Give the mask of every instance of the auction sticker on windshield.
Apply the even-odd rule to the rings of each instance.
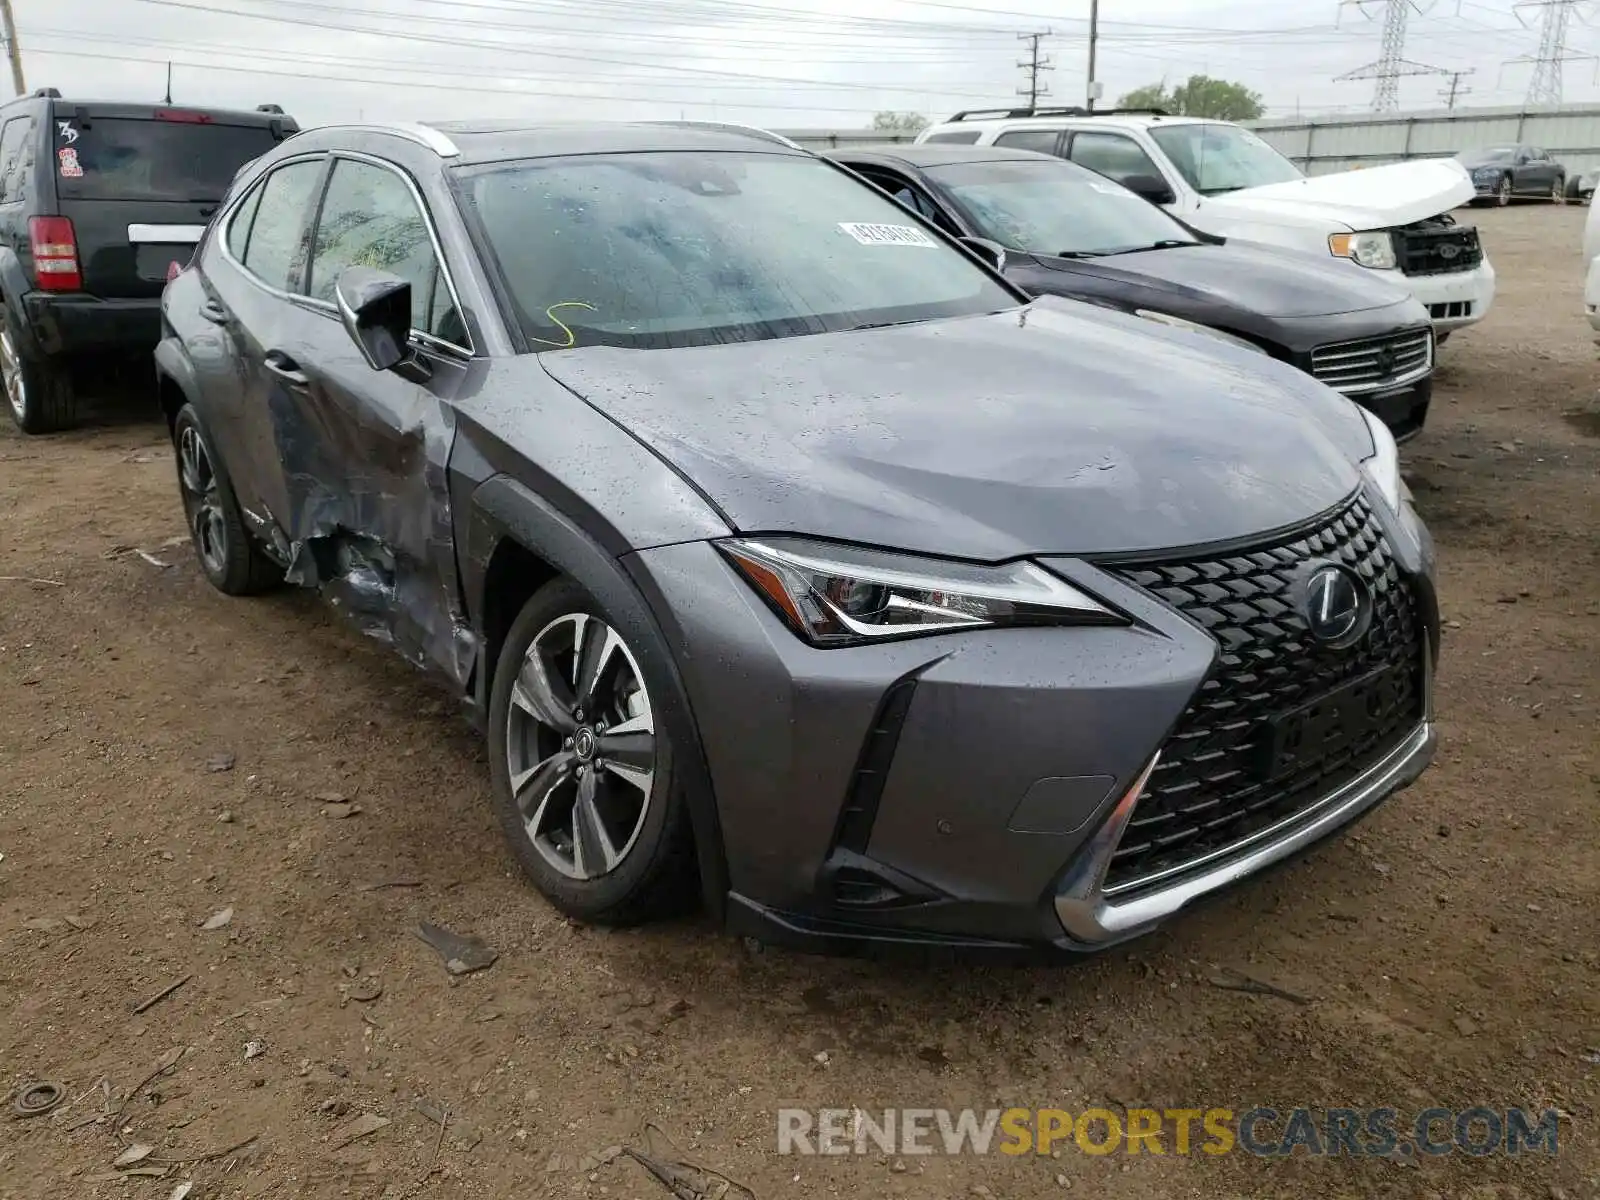
[[[900,245],[930,247],[936,246],[936,242],[920,229],[897,224],[853,223],[841,222],[838,226],[862,245]]]

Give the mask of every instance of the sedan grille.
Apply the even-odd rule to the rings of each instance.
[[[1312,373],[1317,379],[1342,392],[1366,392],[1419,378],[1431,369],[1433,360],[1433,341],[1431,329],[1418,329],[1381,337],[1322,346],[1312,351]]]
[[[1427,226],[1398,230],[1395,235],[1399,245],[1401,270],[1409,276],[1453,273],[1471,270],[1481,264],[1483,256],[1478,230],[1474,227],[1431,224]]]
[[[1218,662],[1174,727],[1110,865],[1104,884],[1107,891],[1126,891],[1200,865],[1318,804],[1392,752],[1424,717],[1423,632],[1417,600],[1387,548],[1380,524],[1359,495],[1307,534],[1210,559],[1107,567],[1209,631],[1221,646]],[[1335,652],[1311,640],[1294,591],[1307,563],[1316,559],[1341,564],[1366,581],[1375,605],[1370,630],[1355,646]]]

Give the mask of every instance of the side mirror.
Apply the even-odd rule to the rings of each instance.
[[[368,365],[375,371],[390,371],[410,358],[408,343],[411,321],[411,284],[389,272],[363,267],[350,267],[341,272],[335,285],[335,303],[345,330],[357,346]]]
[[[1004,272],[1007,262],[1007,255],[1005,249],[994,241],[983,238],[966,236],[959,239],[961,243],[974,253],[997,272]]]
[[[1150,203],[1163,206],[1176,203],[1177,197],[1171,186],[1158,176],[1150,175],[1133,175],[1118,181],[1126,188]]]

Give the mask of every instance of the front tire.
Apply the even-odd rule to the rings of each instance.
[[[11,418],[24,434],[35,435],[64,431],[75,427],[77,416],[76,399],[69,376],[63,369],[22,356],[17,339],[9,326],[0,329],[0,373]]]
[[[174,422],[173,439],[181,494],[190,536],[201,569],[210,584],[226,595],[239,596],[264,592],[282,581],[283,570],[268,558],[246,528],[228,475],[209,440],[192,405],[184,405]]]
[[[1496,196],[1496,203],[1498,207],[1507,207],[1512,203],[1513,191],[1511,176],[1504,176],[1500,182]]]
[[[625,926],[685,906],[692,877],[692,840],[686,803],[676,776],[674,750],[660,715],[666,689],[646,679],[638,656],[614,621],[571,579],[550,582],[529,599],[510,628],[498,659],[489,703],[488,730],[494,809],[510,848],[530,881],[561,911],[580,920]]]
[[[1558,178],[1552,184],[1550,199],[1553,204],[1562,205],[1566,204],[1566,180]]]

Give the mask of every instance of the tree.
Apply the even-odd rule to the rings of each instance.
[[[900,112],[885,110],[877,113],[872,120],[872,128],[878,131],[899,134],[916,134],[929,125],[928,119],[919,113],[911,112]]]
[[[1138,88],[1124,95],[1119,102],[1119,108],[1160,108],[1172,114],[1238,122],[1258,119],[1264,114],[1264,103],[1261,95],[1239,84],[1202,75],[1193,75],[1186,82],[1168,89],[1164,81]]]

